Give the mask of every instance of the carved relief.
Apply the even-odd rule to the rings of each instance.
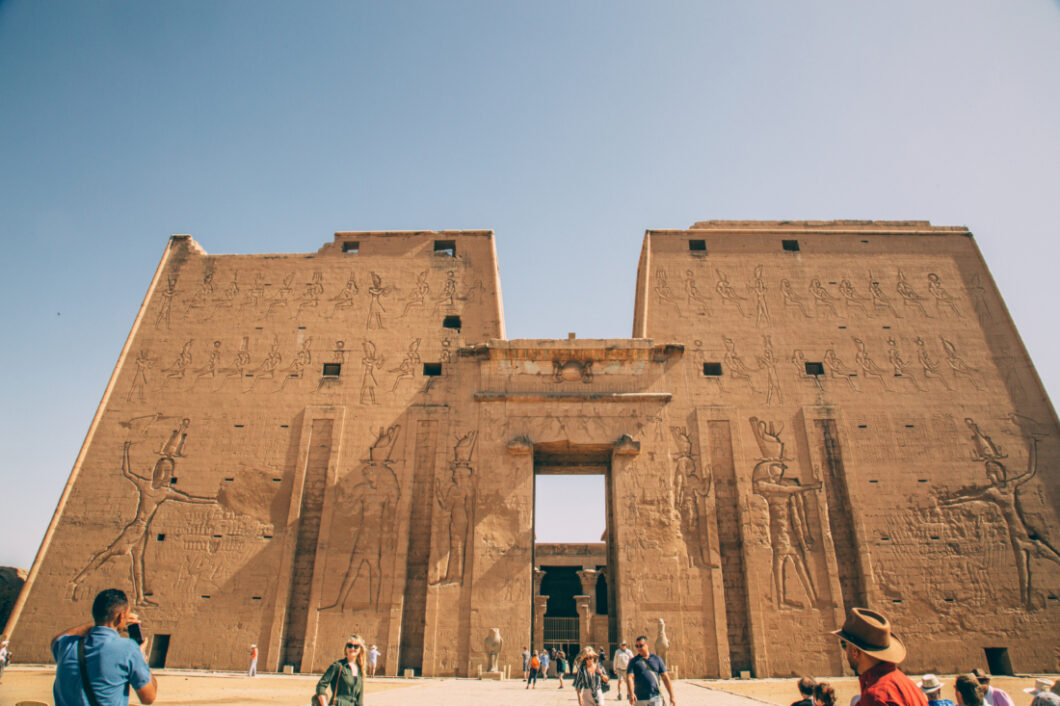
[[[293,291],[293,285],[294,273],[290,273],[283,277],[282,283],[274,298],[269,299],[265,314],[267,318],[275,312],[285,309],[289,304],[291,295]]]
[[[755,317],[755,323],[756,327],[767,326],[772,324],[768,307],[768,303],[765,296],[767,289],[762,276],[763,265],[758,265],[754,270],[754,277],[751,285],[747,286],[748,291],[754,296],[756,310]]]
[[[772,572],[774,600],[778,608],[806,607],[792,594],[785,567],[790,565],[810,602],[810,608],[818,604],[818,596],[809,559],[809,553],[815,542],[809,531],[804,497],[806,493],[822,488],[822,482],[818,481],[806,486],[800,485],[798,480],[784,477],[787,468],[783,442],[780,437],[783,428],[751,416],[750,423],[762,455],[752,473],[754,492],[765,500],[768,506],[770,544],[772,552]]]
[[[240,379],[245,377],[247,369],[251,362],[251,357],[249,351],[249,336],[243,336],[239,350],[233,359],[232,363],[232,367],[222,369],[225,379],[234,377]]]
[[[694,273],[692,270],[687,270],[684,287],[686,294],[686,300],[691,310],[698,309],[703,313],[709,315],[708,305],[710,299],[701,293],[695,280]]]
[[[798,309],[801,314],[806,318],[812,318],[806,307],[802,297],[796,294],[792,287],[791,282],[787,279],[782,279],[780,284],[782,299],[785,307]]]
[[[892,337],[888,337],[888,360],[892,367],[893,371],[894,377],[910,380],[917,391],[923,392],[926,391],[921,385],[914,374],[906,370],[906,364],[898,348],[897,341]]]
[[[135,392],[140,402],[144,402],[144,388],[147,383],[146,371],[153,365],[153,361],[149,357],[145,350],[140,350],[134,362],[136,367],[132,382],[126,396],[126,401],[131,401]]]
[[[845,303],[846,311],[848,317],[851,313],[851,309],[855,308],[867,317],[871,317],[872,313],[866,307],[868,300],[864,297],[858,294],[850,280],[845,278],[840,281],[839,287],[839,291]]]
[[[438,503],[443,511],[443,525],[446,529],[446,546],[441,555],[437,574],[432,584],[459,584],[463,582],[466,559],[466,549],[470,540],[469,535],[475,498],[472,468],[470,464],[477,437],[477,431],[470,431],[458,438],[454,446],[453,460],[450,464],[450,481],[439,493]]]
[[[363,340],[362,345],[364,353],[362,360],[362,377],[359,400],[359,404],[377,404],[375,390],[378,385],[374,373],[375,368],[381,366],[384,361],[384,357],[377,353],[375,344],[369,340]]]
[[[926,342],[919,336],[914,340],[918,350],[917,354],[925,379],[926,380],[937,380],[948,390],[953,390],[948,382],[940,372],[940,364],[933,359],[927,349]]]
[[[221,358],[221,340],[214,340],[205,365],[201,368],[195,370],[195,376],[192,381],[191,390],[199,380],[204,378],[215,379],[220,370]]]
[[[384,327],[381,316],[386,311],[382,304],[382,297],[387,296],[392,289],[384,286],[381,277],[373,271],[370,275],[371,283],[368,290],[370,298],[366,323],[366,329],[383,329]]]
[[[724,303],[730,304],[734,305],[741,316],[750,317],[750,315],[743,310],[741,302],[747,301],[745,298],[738,295],[734,286],[728,281],[727,276],[720,271],[716,269],[717,281],[715,286],[715,290],[719,295]]]
[[[176,459],[182,457],[190,421],[184,418],[178,427],[171,432],[168,440],[161,445],[150,477],[139,475],[133,472],[129,451],[134,442],[126,441],[123,445],[121,475],[136,487],[138,498],[134,515],[121,532],[105,549],[95,554],[89,562],[71,582],[75,589],[86,577],[107,561],[115,557],[128,556],[130,560],[135,601],[136,605],[158,605],[145,598],[145,576],[144,555],[151,524],[161,505],[169,500],[185,503],[216,503],[216,499],[194,496],[178,490],[171,483],[176,471]]]
[[[674,454],[674,478],[673,482],[675,507],[680,517],[682,535],[685,542],[689,565],[700,568],[709,567],[709,539],[704,502],[711,492],[711,477],[707,475],[701,476],[698,471],[697,464],[693,451],[693,442],[685,427],[671,426],[671,432],[677,448]]]
[[[171,314],[173,299],[176,293],[176,287],[177,279],[174,275],[168,278],[166,287],[161,293],[161,298],[160,307],[155,320],[155,328],[164,322],[166,330],[170,328],[171,318]]]
[[[355,275],[351,272],[342,290],[328,301],[334,302],[329,318],[334,318],[335,315],[341,311],[346,311],[352,309],[355,302],[354,297],[359,292],[359,288],[356,282]]]
[[[964,379],[973,385],[977,391],[982,389],[978,381],[979,371],[972,367],[958,355],[955,344],[945,338],[940,336],[941,341],[946,355],[946,361],[952,372],[955,379]]]
[[[829,349],[825,353],[823,360],[825,366],[829,373],[829,377],[835,379],[841,379],[845,380],[853,391],[859,391],[853,380],[854,372],[846,367],[833,349]]]
[[[295,315],[297,316],[307,309],[314,309],[318,308],[320,300],[324,293],[323,277],[321,272],[317,271],[313,273],[311,281],[306,284]]]
[[[187,339],[183,345],[180,352],[170,367],[162,370],[165,375],[163,382],[163,387],[171,379],[183,380],[192,362],[191,346],[194,339]]]
[[[311,350],[312,337],[307,337],[303,343],[299,351],[295,356],[291,364],[285,371],[287,373],[283,378],[277,391],[282,390],[287,383],[293,379],[299,380],[303,379],[305,368],[310,365],[312,361]]]
[[[455,277],[455,272],[449,269],[446,276],[446,281],[443,286],[443,290],[441,294],[435,301],[434,311],[437,312],[441,307],[452,308],[455,303],[457,288]]]
[[[272,343],[268,352],[260,365],[251,372],[255,379],[247,391],[254,388],[261,379],[275,379],[275,375],[282,361],[282,356],[279,350],[279,342],[278,337],[274,336]]]
[[[664,303],[671,304],[674,308],[676,314],[679,318],[681,314],[677,299],[669,285],[666,271],[660,267],[656,272],[654,289],[660,301]]]
[[[924,304],[924,300],[912,287],[907,281],[903,272],[899,268],[897,276],[896,291],[902,299],[904,306],[909,307],[914,306],[919,310],[921,314],[927,318],[932,318],[925,309]]]
[[[397,531],[397,507],[400,496],[400,488],[392,464],[391,457],[400,429],[400,424],[380,429],[376,439],[369,449],[369,457],[361,467],[362,480],[351,487],[349,483],[339,483],[336,505],[340,510],[335,521],[344,524],[344,532],[353,532],[353,543],[343,580],[333,602],[317,610],[324,611],[338,608],[344,612],[354,589],[360,587],[356,595],[365,597],[355,603],[377,609],[379,605],[383,558],[394,556]],[[333,537],[340,533],[336,527]]]
[[[1039,529],[1028,525],[1020,503],[1019,490],[1037,475],[1037,446],[1039,438],[1030,434],[1025,436],[1028,454],[1027,471],[1010,479],[1006,466],[1001,461],[1009,456],[983,432],[972,418],[966,418],[965,423],[972,432],[971,438],[973,445],[972,460],[982,462],[990,484],[938,497],[939,507],[951,507],[976,502],[993,504],[999,512],[1005,525],[1018,572],[1020,599],[1029,608],[1033,607],[1031,591],[1032,568],[1031,561],[1032,556],[1047,560],[1060,565],[1060,553]]]
[[[553,369],[553,380],[558,383],[569,381],[580,381],[584,383],[591,383],[593,379],[593,360],[575,360],[563,361],[556,359],[552,361]]]
[[[421,364],[421,360],[418,351],[421,339],[417,338],[412,341],[409,346],[405,357],[399,366],[389,371],[399,373],[395,379],[391,392],[396,392],[401,380],[414,378]]]
[[[186,305],[185,311],[185,315],[189,314],[194,309],[205,309],[212,300],[213,292],[213,280],[214,274],[212,264],[208,262],[204,266],[200,284],[194,296],[189,299]]]
[[[856,348],[856,354],[855,359],[865,377],[873,378],[879,381],[884,390],[891,391],[887,385],[884,376],[886,371],[878,366],[869,355],[866,349],[865,343],[859,337],[852,337]]]
[[[927,276],[929,282],[928,287],[929,293],[933,295],[936,301],[936,308],[938,316],[941,318],[944,308],[955,315],[959,318],[964,318],[955,299],[945,288],[942,283],[940,276],[935,273],[929,273]]]
[[[737,353],[735,343],[732,339],[722,336],[726,350],[723,359],[726,368],[731,376],[737,379],[742,379],[750,382],[751,378],[750,374],[751,370]]]
[[[775,403],[783,403],[783,401],[778,374],[776,368],[777,361],[770,336],[763,336],[764,351],[762,355],[758,357],[759,370],[765,370],[767,381],[766,404],[771,405]]]
[[[815,306],[815,313],[819,317],[822,309],[833,317],[837,317],[838,313],[834,304],[836,300],[822,285],[819,279],[812,279],[809,290],[814,300]]]
[[[898,313],[890,299],[882,290],[881,286],[878,280],[873,276],[872,272],[869,272],[869,287],[873,311],[886,310],[896,318],[902,318]]]
[[[430,287],[428,281],[428,270],[423,270],[417,276],[416,287],[407,300],[402,311],[402,317],[405,317],[411,309],[425,306],[426,299],[430,292]]]
[[[974,309],[981,325],[985,325],[992,317],[987,298],[987,290],[982,284],[981,276],[978,273],[971,276],[968,287],[968,291],[971,298]]]

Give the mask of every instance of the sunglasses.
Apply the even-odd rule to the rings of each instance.
[[[635,647],[639,647],[637,648],[643,647],[647,645],[647,643],[641,642],[639,643],[635,643]]]
[[[363,647],[361,645],[353,643],[347,643],[346,646],[347,649],[353,648],[354,649],[359,650]]]

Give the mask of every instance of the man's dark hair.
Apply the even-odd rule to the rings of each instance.
[[[94,600],[92,610],[93,618],[97,626],[112,623],[123,609],[129,605],[126,594],[118,589],[107,589],[100,592]]]
[[[798,680],[798,688],[801,694],[805,696],[812,696],[814,693],[814,689],[816,682],[814,678],[808,676],[804,676]]]
[[[986,691],[986,687],[980,684],[975,676],[970,674],[962,674],[957,677],[955,684],[955,688],[966,706],[981,706],[983,703],[983,697]]]
[[[639,641],[644,640],[646,643],[648,640],[647,636],[641,635],[636,637],[634,641],[635,643]]]

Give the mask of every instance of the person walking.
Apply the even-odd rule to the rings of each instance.
[[[367,654],[368,662],[368,676],[374,677],[376,674],[378,659],[381,653],[373,643]]]
[[[548,669],[550,662],[550,657],[548,651],[542,650],[539,656],[540,668],[540,675],[542,679],[547,680],[548,678]]]
[[[529,675],[529,666],[532,655],[527,646],[524,646],[522,654],[523,664],[523,677],[524,681],[528,679]]]
[[[568,668],[567,659],[564,650],[559,650],[556,655],[557,673],[559,681],[559,687],[560,689],[564,688],[563,678]]]
[[[919,686],[924,693],[928,701],[929,706],[955,706],[954,702],[948,699],[943,699],[941,691],[943,685],[934,674],[925,674],[920,682]]]
[[[891,632],[891,624],[884,615],[862,608],[851,608],[842,629],[830,632],[839,638],[840,647],[844,652],[848,663],[858,676],[861,693],[860,706],[927,706],[927,699],[923,691],[896,666],[906,658],[906,648]]]
[[[617,686],[617,700],[622,700],[622,686],[626,679],[628,665],[634,654],[628,647],[627,642],[623,640],[613,655],[612,663],[612,667],[615,673]]]
[[[576,671],[573,683],[578,700],[579,706],[602,706],[604,702],[604,684],[608,683],[609,679],[602,667],[599,665],[597,652],[591,647],[586,647],[580,653],[576,661]]]
[[[529,661],[527,674],[528,674],[526,687],[527,689],[531,688],[531,684],[533,684],[533,688],[536,689],[536,682],[540,665],[540,660],[536,654],[532,654]]]
[[[252,644],[250,648],[250,663],[248,671],[248,676],[255,677],[257,673],[257,665],[259,653],[258,648],[256,644]]]
[[[321,677],[316,686],[316,700],[320,706],[328,706],[332,703],[336,706],[363,706],[364,701],[363,697],[366,661],[365,642],[360,635],[352,635],[346,643],[343,657],[331,664]],[[326,694],[330,688],[331,696],[330,702]]]
[[[648,638],[642,634],[636,638],[634,645],[636,653],[628,665],[626,679],[629,703],[638,706],[662,706],[662,697],[659,688],[659,680],[664,684],[668,694],[671,706],[677,706],[672,684],[664,662],[658,655],[651,653],[648,647]]]
[[[139,623],[139,619],[131,610],[126,594],[118,589],[106,589],[95,597],[92,607],[93,622],[70,628],[54,637],[51,642],[51,650],[56,663],[53,697],[56,706],[78,706],[95,701],[101,706],[127,706],[129,687],[134,690],[142,704],[152,704],[157,696],[157,681],[149,670],[139,645],[131,639],[122,638],[120,633]]]

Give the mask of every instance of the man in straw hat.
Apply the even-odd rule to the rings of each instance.
[[[927,706],[927,698],[917,685],[896,667],[906,658],[906,648],[891,632],[890,622],[883,615],[863,608],[851,608],[842,629],[831,633],[837,636],[851,668],[858,674],[861,691],[859,706]]]
[[[942,698],[941,690],[943,685],[934,674],[925,674],[920,682],[919,687],[924,693],[929,702],[929,706],[955,706],[954,702],[948,699]]]
[[[1024,692],[1031,694],[1034,698],[1031,703],[1031,706],[1060,706],[1060,679],[1055,682],[1049,679],[1037,678],[1034,687],[1024,689]]]

